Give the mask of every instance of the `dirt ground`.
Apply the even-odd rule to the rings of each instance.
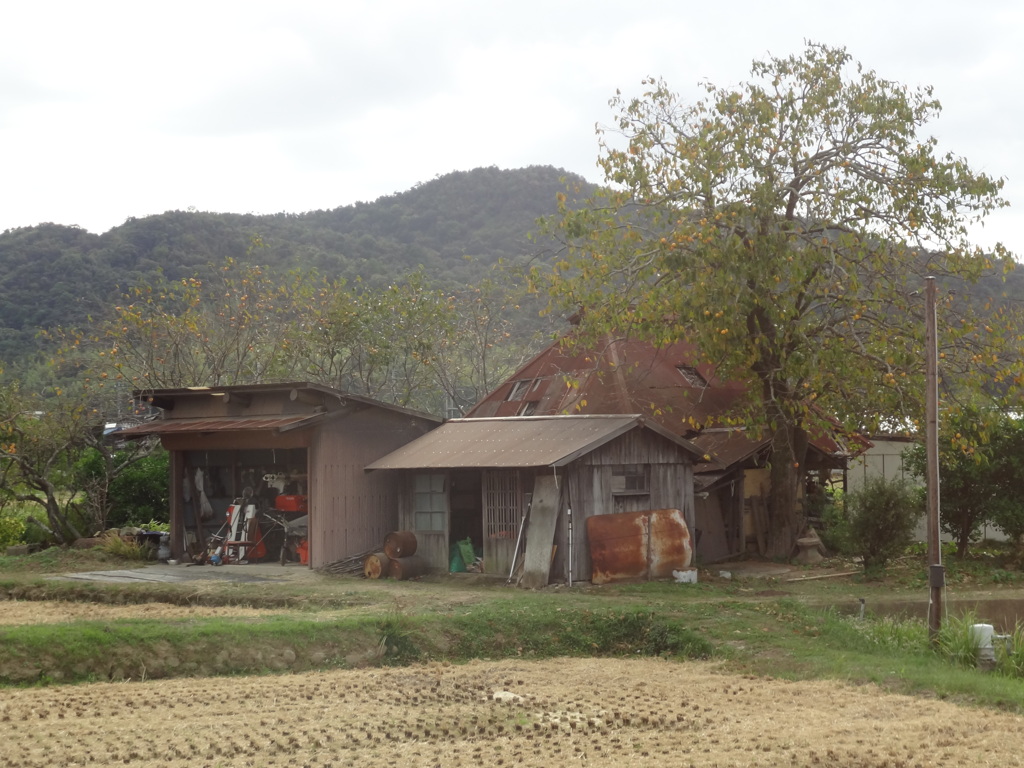
[[[150,603],[122,606],[65,601],[29,601],[10,600],[3,601],[0,613],[0,626],[43,624],[78,621],[114,621],[124,619],[177,619],[219,617],[236,617],[247,618],[270,614],[272,610],[224,606],[177,606],[165,603]]]
[[[944,702],[884,694],[872,686],[851,687],[831,682],[793,682],[720,674],[715,663],[678,663],[660,660],[559,659],[539,662],[475,662],[462,666],[437,664],[409,668],[319,672],[296,675],[100,684],[7,690],[0,699],[0,764],[14,768],[62,766],[403,766],[535,766],[574,765],[627,766],[848,766],[878,767],[1022,765],[1023,717]]]

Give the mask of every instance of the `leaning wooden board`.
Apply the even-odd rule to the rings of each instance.
[[[522,586],[529,588],[540,588],[548,585],[550,574],[554,537],[560,506],[560,491],[554,477],[542,475],[535,480],[526,539],[522,582]]]

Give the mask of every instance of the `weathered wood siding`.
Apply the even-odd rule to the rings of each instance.
[[[182,521],[184,506],[182,480],[184,469],[184,461],[183,454],[178,451],[170,451],[169,460],[170,469],[168,477],[169,502],[170,540],[171,550],[174,557],[182,558],[186,550],[184,541],[185,535]]]
[[[396,488],[398,495],[398,530],[414,531],[417,539],[417,557],[421,557],[427,562],[430,569],[447,572],[449,567],[450,501],[450,489],[451,473],[440,471],[431,471],[427,474],[445,474],[446,502],[449,508],[446,510],[444,530],[437,532],[428,532],[416,531],[416,525],[414,507],[414,478],[417,472],[412,470],[406,471],[382,471],[369,473],[373,475],[379,475]]]
[[[518,470],[488,470],[483,473],[483,546],[484,572],[491,574],[508,574],[511,567],[518,529],[525,507],[522,472]]]
[[[621,512],[634,512],[655,509],[677,509],[682,512],[692,538],[695,520],[692,458],[684,449],[648,431],[632,430],[608,444],[597,449],[565,468],[564,477],[568,493],[563,499],[565,513],[556,530],[555,542],[557,549],[552,573],[568,579],[570,573],[568,508],[572,510],[572,540],[571,574],[573,580],[590,580],[592,569],[586,533],[586,519],[591,516]],[[614,469],[623,466],[645,467],[648,479],[648,493],[615,493],[612,486]]]
[[[481,476],[479,506],[481,518],[480,535],[473,536],[475,546],[482,544],[484,573],[507,574],[510,568],[520,522],[525,508],[524,494],[532,489],[532,474],[516,470],[475,470],[460,470],[461,475],[474,471]],[[416,531],[413,498],[413,487],[416,471],[411,470],[400,473],[399,528],[415,531],[418,543],[417,555],[427,560],[431,568],[446,571],[450,569],[450,549],[452,542],[451,515],[451,491],[452,473],[425,472],[429,474],[445,474],[446,499],[448,504],[445,517],[445,529],[439,532]]]
[[[310,545],[310,565],[315,568],[342,558],[381,547],[385,536],[399,527],[399,495],[393,478],[382,472],[365,472],[365,466],[424,433],[429,426],[415,418],[381,409],[366,409],[316,428],[312,442],[309,471]]]
[[[695,498],[695,558],[698,563],[711,563],[723,560],[743,552],[744,548],[743,523],[744,498],[743,493],[743,476],[741,472],[735,475],[731,481],[727,480],[707,491],[704,498]]]

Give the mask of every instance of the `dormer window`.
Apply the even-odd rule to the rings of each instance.
[[[520,416],[531,416],[536,413],[538,405],[538,401],[527,401],[522,405],[517,414]]]
[[[706,379],[692,366],[678,365],[676,369],[689,385],[701,389],[706,388],[708,384]]]
[[[524,399],[527,394],[537,389],[542,379],[526,379],[516,381],[513,383],[506,401],[518,401]]]
[[[530,382],[529,380],[520,380],[513,383],[509,394],[507,398],[508,401],[517,401],[522,399],[528,390]]]

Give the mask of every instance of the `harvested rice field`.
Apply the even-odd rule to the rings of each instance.
[[[898,768],[921,766],[1018,766],[1024,764],[1021,716],[929,699],[886,694],[872,686],[848,686],[833,682],[792,682],[725,674],[712,662],[679,663],[655,659],[558,659],[538,662],[511,661],[309,673],[294,675],[95,684],[5,690],[0,698],[0,765],[18,768],[81,766],[411,766],[846,766]]]
[[[152,619],[225,618],[251,618],[270,614],[271,610],[231,606],[181,606],[157,602],[134,605],[108,605],[69,601],[27,601],[9,600],[3,601],[0,613],[0,626],[47,624],[80,621],[113,621],[125,619]]]

